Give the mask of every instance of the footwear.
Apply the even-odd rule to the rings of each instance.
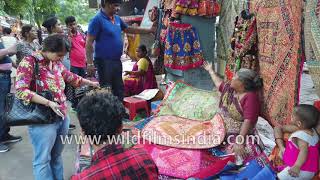
[[[9,147],[4,144],[0,143],[0,153],[3,153],[9,151]]]
[[[13,143],[18,142],[22,140],[22,137],[20,136],[13,136],[9,134],[3,138],[0,142],[1,143]]]
[[[76,127],[74,124],[70,124],[69,126],[69,130],[73,130],[77,128]]]

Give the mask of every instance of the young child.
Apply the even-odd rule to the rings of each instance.
[[[147,55],[148,54],[147,49],[145,45],[140,45],[136,50],[136,57],[134,57],[129,54],[128,54],[131,59],[136,62],[133,67],[132,71],[125,71],[125,75],[129,75],[124,78],[124,84],[125,96],[129,96],[138,94],[142,92],[143,90],[148,89],[152,89],[157,88],[157,84],[153,69],[153,65],[151,61]]]
[[[277,175],[279,179],[311,179],[319,169],[319,137],[315,129],[318,123],[320,117],[320,113],[314,106],[308,105],[297,105],[294,109],[291,125],[281,126],[283,127],[277,127],[274,129],[275,133],[276,144],[278,145],[280,150],[280,155],[283,157],[283,161],[285,166],[283,170]],[[287,132],[289,133],[293,132],[289,138],[285,147],[284,143],[283,138],[283,133]]]

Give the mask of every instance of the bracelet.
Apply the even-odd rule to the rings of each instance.
[[[94,66],[94,64],[86,64],[89,66]]]
[[[275,140],[281,139],[282,140],[284,139],[282,138],[275,138]]]

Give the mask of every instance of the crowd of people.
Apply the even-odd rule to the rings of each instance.
[[[88,32],[84,34],[78,31],[76,17],[70,16],[65,19],[65,24],[69,32],[64,32],[58,17],[51,17],[44,21],[42,25],[50,35],[40,43],[37,34],[37,30],[31,25],[23,25],[20,32],[22,39],[18,39],[13,36],[9,27],[0,27],[1,36],[0,47],[0,153],[7,152],[10,148],[5,144],[21,141],[23,137],[10,135],[10,128],[6,125],[4,117],[6,96],[13,89],[17,97],[27,103],[37,103],[51,108],[62,120],[58,120],[51,124],[41,125],[30,125],[28,130],[34,152],[33,161],[33,173],[36,180],[64,180],[62,156],[63,146],[60,136],[66,136],[69,130],[76,127],[70,123],[67,100],[73,101],[72,95],[76,88],[84,85],[111,89],[111,92],[104,90],[95,90],[88,94],[81,100],[76,109],[82,132],[86,135],[102,137],[101,141],[93,146],[95,152],[90,166],[82,172],[71,177],[71,179],[157,179],[159,174],[157,166],[149,154],[142,148],[138,146],[126,150],[119,144],[108,144],[107,141],[110,136],[118,136],[123,130],[122,121],[126,114],[122,101],[124,97],[140,93],[145,89],[157,88],[157,83],[154,75],[152,63],[148,56],[147,48],[144,44],[137,46],[134,53],[130,50],[129,56],[135,63],[132,71],[125,71],[126,78],[122,77],[123,72],[121,58],[123,51],[123,42],[122,32],[132,34],[146,34],[155,32],[154,28],[147,29],[127,25],[120,17],[116,15],[120,8],[121,0],[103,0],[101,4],[101,8],[89,23]],[[279,179],[287,179],[312,178],[319,169],[319,148],[320,114],[316,108],[310,105],[299,105],[294,109],[292,125],[280,127],[275,127],[275,136],[276,142],[280,149],[280,154],[286,164],[278,175]],[[212,64],[206,62],[203,67],[210,75],[215,85],[221,93],[219,109],[224,121],[228,133],[238,134],[244,137],[253,133],[260,113],[260,103],[258,92],[263,86],[262,79],[253,71],[249,69],[240,69],[233,78],[231,82],[225,82],[213,71]],[[235,143],[230,147],[235,155],[241,157],[245,161],[256,155],[254,147]],[[50,91],[54,97],[52,101],[35,93],[34,82],[35,63],[39,63],[41,91]],[[288,141],[289,146],[284,146],[283,133],[292,133]],[[97,72],[96,80],[85,78],[94,76]]]

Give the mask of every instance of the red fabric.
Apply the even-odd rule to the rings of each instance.
[[[226,166],[230,162],[234,163],[235,161],[235,156],[231,155],[230,156],[222,157],[210,157],[216,159],[216,161],[208,167],[202,170],[196,174],[191,177],[202,179],[207,178],[214,175],[219,174]]]
[[[110,179],[157,179],[158,175],[158,170],[155,164],[149,154],[143,149],[139,145],[125,151],[121,145],[116,145],[112,144],[104,147],[95,153],[92,160],[92,165],[81,173],[75,175],[71,177],[71,180],[87,180]]]
[[[69,38],[71,38],[71,44],[72,44],[70,52],[70,56],[71,66],[75,67],[79,67],[81,68],[86,67],[86,63],[85,48],[85,40],[82,34],[78,33],[75,35],[73,35]]]
[[[243,116],[245,120],[249,120],[252,124],[256,124],[257,121],[260,113],[260,106],[258,94],[255,92],[249,92],[241,99],[240,103],[243,110]]]
[[[314,102],[314,106],[320,111],[320,100]]]
[[[159,169],[159,174],[166,175],[171,177],[180,178],[186,179],[190,177],[203,179],[217,174],[221,172],[229,162],[234,162],[234,156],[218,157],[213,156],[206,150],[193,150],[172,148],[170,147],[152,144],[151,144],[146,141],[147,143],[144,144],[144,148],[148,151],[151,156]]]

